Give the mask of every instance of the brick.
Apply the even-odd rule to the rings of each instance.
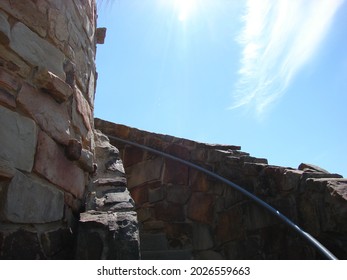
[[[14,167],[27,172],[31,172],[33,166],[37,140],[37,128],[34,121],[26,117],[24,117],[1,106],[0,107],[0,157],[12,162]]]
[[[2,220],[17,223],[41,223],[52,222],[60,220],[63,218],[64,208],[64,197],[63,192],[59,190],[55,187],[47,183],[43,183],[38,179],[26,176],[20,172],[16,172],[15,176],[7,186],[3,190],[1,199],[3,202],[1,208],[1,215]]]
[[[17,22],[13,27],[11,33],[11,38],[10,45],[11,49],[17,53],[21,57],[26,61],[35,66],[42,67],[47,69],[51,72],[58,76],[63,80],[65,80],[65,73],[63,69],[63,65],[65,57],[63,53],[50,43],[33,32],[27,26],[20,22]]]
[[[48,95],[37,90],[31,86],[27,84],[23,84],[17,98],[17,105],[24,109],[33,119],[37,122],[41,129],[51,136],[58,142],[62,144],[66,145],[70,139],[70,119],[67,106],[63,106],[59,104],[53,99]]]
[[[34,78],[36,85],[52,96],[56,101],[60,103],[64,102],[72,95],[73,91],[73,90],[70,85],[66,83],[60,78],[46,69],[41,68],[36,74]]]
[[[187,217],[191,219],[192,220],[203,223],[211,224],[213,223],[214,215],[214,196],[212,195],[207,194],[203,193],[193,193],[189,201],[188,206],[187,213]]]
[[[34,171],[43,176],[48,180],[74,195],[78,198],[82,198],[84,193],[85,185],[84,173],[82,169],[81,169],[72,162],[65,157],[64,149],[57,144],[45,133],[41,131],[39,135],[37,152],[35,160]]]

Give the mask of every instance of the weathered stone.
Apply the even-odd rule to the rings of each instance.
[[[68,142],[66,147],[65,148],[65,154],[68,159],[72,161],[75,161],[80,159],[82,151],[82,145],[78,140],[74,139],[70,139]]]
[[[305,163],[301,163],[298,168],[300,170],[302,170],[308,172],[314,172],[329,173],[328,171],[322,168],[315,165]]]
[[[94,101],[95,95],[96,83],[94,74],[95,70],[93,69],[94,70],[90,72],[89,78],[88,95],[88,101],[91,107],[93,108]]]
[[[20,56],[31,64],[35,66],[46,68],[51,72],[58,76],[63,80],[65,80],[65,73],[63,69],[64,58],[64,54],[54,46],[47,41],[38,36],[38,35],[30,30],[27,26],[20,22],[17,22],[13,27],[11,31],[11,36],[10,47]]]
[[[233,240],[239,239],[244,236],[245,232],[244,219],[244,215],[243,210],[240,206],[236,206],[227,211],[220,213],[218,217],[217,224],[215,231],[215,236],[217,243],[223,244],[228,241]]]
[[[124,155],[124,165],[126,168],[133,165],[138,163],[142,161],[143,159],[144,152],[141,149],[134,147],[129,146],[125,148]]]
[[[81,199],[78,199],[71,194],[72,193],[64,192],[64,201],[67,206],[69,206],[74,213],[80,213],[83,207],[83,203],[82,203]]]
[[[24,60],[1,44],[0,45],[0,58],[4,59],[7,62],[3,63],[8,66],[6,67],[12,71],[16,72],[22,77],[26,78],[30,75],[31,69],[28,65],[28,64],[24,62]]]
[[[42,89],[53,97],[56,101],[60,103],[64,102],[72,95],[73,91],[70,85],[65,82],[60,78],[46,69],[42,68],[41,67],[37,73],[36,72],[35,78],[35,82],[38,87]]]
[[[70,229],[66,228],[59,228],[59,229],[48,231],[44,233],[40,236],[40,240],[42,245],[43,250],[48,259],[58,260],[62,259],[64,260],[73,258],[74,242],[74,238],[73,234]]]
[[[2,178],[7,179],[11,179],[15,174],[15,169],[12,162],[3,158],[0,157],[0,181]]]
[[[150,231],[163,230],[165,226],[165,223],[162,221],[147,221],[142,224],[142,226],[143,230],[148,231]]]
[[[165,190],[160,184],[159,187],[155,188],[149,188],[148,193],[148,198],[150,203],[152,203],[160,201],[164,199],[165,195]]]
[[[169,183],[181,185],[188,185],[189,167],[178,162],[171,160],[165,160],[164,182],[165,183]]]
[[[30,116],[34,118],[41,128],[44,131],[54,138],[58,142],[64,145],[66,145],[71,138],[70,135],[70,119],[67,106],[63,106],[54,101],[50,96],[35,89],[27,84],[23,84],[23,85],[18,95],[17,102]]]
[[[139,208],[137,211],[137,215],[139,223],[140,222],[144,222],[150,219],[153,215],[153,208]]]
[[[214,244],[214,240],[213,240],[211,228],[208,225],[195,223],[193,226],[193,236],[192,241],[194,250],[199,250],[197,251],[205,250],[213,248]]]
[[[167,186],[167,201],[175,203],[184,204],[187,202],[190,197],[191,193],[191,191],[190,187],[186,186],[176,185],[171,185]]]
[[[190,173],[189,180],[190,180],[190,184],[192,191],[202,192],[206,192],[208,191],[211,184],[208,176],[196,170],[192,170]]]
[[[100,178],[95,181],[95,183],[99,186],[126,186],[127,181],[125,177],[117,177],[113,178]]]
[[[1,209],[2,215],[1,213],[2,220],[9,221],[15,223],[41,223],[57,221],[63,218],[64,202],[64,198],[63,193],[53,186],[52,186],[47,183],[43,183],[34,178],[30,178],[19,172],[18,171],[7,187],[2,199],[3,203]]]
[[[128,187],[131,188],[142,184],[146,182],[150,182],[155,180],[159,180],[161,176],[162,163],[162,159],[161,158],[157,158],[155,159],[146,161],[135,165],[129,168],[127,172],[130,176],[128,178]]]
[[[136,212],[107,212],[90,211],[81,213],[76,258],[79,259],[111,259],[115,260],[120,259],[139,259],[139,236],[136,216]]]
[[[96,40],[97,44],[104,44],[105,36],[106,38],[106,33],[107,29],[105,28],[97,28],[96,31]]]
[[[159,220],[173,222],[181,222],[185,220],[185,216],[183,206],[179,204],[173,203],[168,203],[164,201],[160,202],[155,204],[155,214],[157,219]]]
[[[4,89],[0,88],[0,105],[2,105],[2,104],[11,109],[14,109],[16,107],[16,103],[14,95],[13,95],[8,91]]]
[[[24,117],[1,106],[0,107],[0,120],[1,118],[0,127],[0,158],[4,158],[12,162],[14,167],[24,171],[31,172],[33,165],[37,139],[37,128],[34,121],[26,117]]]
[[[297,170],[286,170],[284,173],[284,178],[283,182],[280,186],[280,190],[288,192],[289,191],[295,190],[299,187],[301,176],[302,178],[303,171]]]
[[[11,15],[16,18],[28,25],[40,35],[40,36],[45,37],[46,33],[47,20],[45,12],[40,12],[37,8],[34,2],[29,2],[27,3],[20,0],[12,0],[10,1],[1,1],[0,6],[3,9]]]
[[[211,224],[213,223],[214,215],[214,196],[209,194],[201,193],[193,193],[189,201],[187,211],[187,217],[191,219],[192,220],[203,223]]]
[[[74,97],[76,101],[76,107],[77,111],[82,118],[83,119],[83,123],[88,131],[91,131],[92,112],[88,102],[84,97],[81,92],[77,87],[75,87],[74,96]]]
[[[5,88],[5,89],[13,91],[17,91],[19,89],[20,85],[19,81],[18,80],[15,76],[16,75],[11,74],[4,70],[5,69],[0,68],[0,86]]]
[[[8,23],[7,16],[3,13],[0,10],[0,43],[4,45],[8,45],[10,41],[10,24]]]
[[[84,172],[77,166],[72,162],[65,157],[64,149],[60,147],[44,132],[40,132],[39,135],[38,145],[34,168],[35,172],[43,176],[51,182],[58,185],[66,191],[70,192],[78,198],[82,198],[84,193],[85,185]]]
[[[44,255],[41,248],[37,233],[21,229],[17,231],[10,234],[5,238],[4,243],[1,254],[2,254],[1,258],[11,260],[27,260],[44,259]]]
[[[135,202],[136,206],[140,206],[145,203],[148,202],[148,187],[146,186],[140,186],[142,185],[135,187],[130,189],[131,195]]]
[[[140,235],[141,245],[141,249],[144,251],[149,250],[153,251],[154,250],[167,250],[168,248],[167,238],[165,234],[163,233],[145,233],[147,234],[142,234]]]

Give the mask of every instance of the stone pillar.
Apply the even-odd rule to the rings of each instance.
[[[94,158],[93,112],[95,87],[96,13],[94,0],[82,1],[78,0],[64,1],[40,0],[36,1],[2,0],[0,4],[0,233],[0,259],[65,259],[74,257],[74,241],[76,237],[79,213],[82,211],[86,186],[90,184]]]
[[[78,242],[76,257],[78,259],[140,259],[139,244],[139,235],[137,219],[137,215],[134,209],[135,204],[128,191],[123,164],[120,158],[118,149],[111,145],[107,137],[99,132],[95,132],[95,150],[97,161],[97,172],[93,178],[93,184],[89,190],[86,202],[86,211],[81,214],[79,229]]]

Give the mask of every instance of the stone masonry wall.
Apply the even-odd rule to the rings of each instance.
[[[289,229],[256,205],[228,186],[184,165],[131,146],[110,141],[120,149],[120,156],[123,160],[128,181],[128,187],[135,202],[140,225],[142,259],[320,259],[320,255]],[[252,192],[273,206],[319,240],[338,257],[343,259],[347,259],[347,180],[336,174],[332,174],[314,165],[302,164],[296,169],[269,165],[266,159],[255,158],[240,150],[239,146],[219,145],[209,145],[165,135],[151,133],[101,120],[95,118],[95,126],[107,135],[114,136],[151,147],[190,161],[217,173]]]
[[[47,0],[0,0],[0,7],[0,238],[0,259],[48,259],[73,258],[73,251],[79,213],[83,207],[85,188],[91,182],[90,174],[94,172],[93,159],[94,148],[93,121],[93,111],[96,73],[95,69],[96,33],[96,13],[94,0],[71,0],[67,1]]]

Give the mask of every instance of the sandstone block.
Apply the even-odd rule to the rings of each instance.
[[[48,69],[51,72],[58,76],[63,80],[65,80],[65,73],[63,69],[63,65],[65,57],[63,53],[50,43],[42,38],[32,31],[27,26],[20,22],[17,22],[13,27],[11,32],[11,36],[10,47],[14,51],[25,60],[30,63],[30,64]]]
[[[23,84],[23,85],[18,95],[17,100],[18,105],[22,108],[37,122],[41,129],[47,133],[58,142],[64,145],[66,145],[71,137],[70,136],[70,119],[67,106],[60,105],[56,102],[48,95],[39,91],[27,84]]]
[[[84,193],[85,185],[84,173],[82,169],[81,169],[72,162],[66,158],[63,147],[61,147],[44,132],[40,132],[39,135],[37,152],[35,160],[34,171],[43,176],[48,180],[74,195],[78,198],[82,198]]]
[[[33,165],[37,139],[37,128],[35,122],[28,118],[24,117],[1,106],[0,107],[0,157],[8,160],[12,162],[14,167],[27,172],[31,172]]]
[[[47,18],[44,12],[40,12],[37,8],[34,2],[30,2],[18,0],[13,0],[9,1],[1,1],[0,6],[3,9],[14,17],[22,21],[26,24],[30,25],[33,30],[43,37],[46,35]]]
[[[191,190],[188,186],[174,185],[169,185],[167,188],[167,200],[170,202],[182,204],[185,204],[188,200],[191,194]]]
[[[37,179],[28,177],[19,172],[16,172],[15,176],[6,187],[6,191],[2,192],[2,201],[4,201],[1,208],[1,214],[2,220],[9,221],[15,223],[43,223],[57,221],[62,219],[64,211],[64,196],[62,192],[55,187],[47,183],[42,183]]]
[[[127,173],[132,175],[128,178],[128,187],[131,188],[142,184],[146,182],[152,182],[150,181],[160,180],[163,160],[161,158],[157,158],[155,159],[146,161],[135,165],[129,168]]]
[[[13,109],[14,108],[16,107],[16,103],[14,95],[11,94],[11,93],[4,89],[0,88],[0,105],[3,104],[9,108]]]
[[[58,101],[57,102],[61,103],[65,101],[72,95],[73,91],[71,87],[71,86],[66,83],[60,78],[51,72],[46,69],[41,68],[36,74],[34,79],[38,87],[39,87],[49,94],[51,94],[54,99]]]
[[[92,111],[87,100],[84,97],[81,91],[76,87],[75,86],[74,98],[76,101],[76,107],[72,109],[78,111],[76,112],[74,114],[76,119],[77,118],[76,113],[77,115],[77,112],[82,119],[84,125],[89,132],[91,130],[92,112]],[[74,121],[74,116],[73,119]]]
[[[0,181],[2,178],[7,179],[11,179],[15,174],[15,167],[14,169],[13,164],[11,161],[4,159],[0,157]]]
[[[164,183],[169,183],[181,185],[188,185],[189,167],[178,162],[171,160],[165,160],[165,162]]]
[[[211,224],[213,223],[214,215],[214,203],[215,205],[214,197],[215,196],[203,193],[193,193],[189,201],[188,205],[187,214],[188,218],[189,218],[195,221],[203,223]]]
[[[24,62],[24,60],[14,53],[6,48],[4,45],[0,44],[0,57],[7,61],[6,64],[8,68],[17,73],[22,77],[26,78],[30,75],[31,69],[28,65],[28,64]]]
[[[10,41],[10,26],[7,20],[7,16],[3,13],[0,10],[0,43],[4,45],[8,45]]]
[[[44,255],[41,248],[37,233],[21,229],[10,234],[4,238],[2,250],[0,254],[1,259],[16,260],[27,260],[44,259]]]
[[[205,250],[213,248],[214,244],[214,241],[212,235],[212,231],[210,227],[208,225],[195,223],[193,226],[193,239],[192,237],[193,244],[193,248],[198,251]]]
[[[181,222],[185,220],[185,215],[184,210],[182,205],[174,203],[168,203],[164,201],[160,202],[155,204],[155,214],[157,219],[159,220],[171,222]]]
[[[119,212],[115,213],[107,212],[89,211],[87,212],[81,213],[76,257],[79,259],[107,259],[111,260],[126,259],[139,259],[139,239],[138,226],[136,217],[136,213],[131,211],[127,212]]]

